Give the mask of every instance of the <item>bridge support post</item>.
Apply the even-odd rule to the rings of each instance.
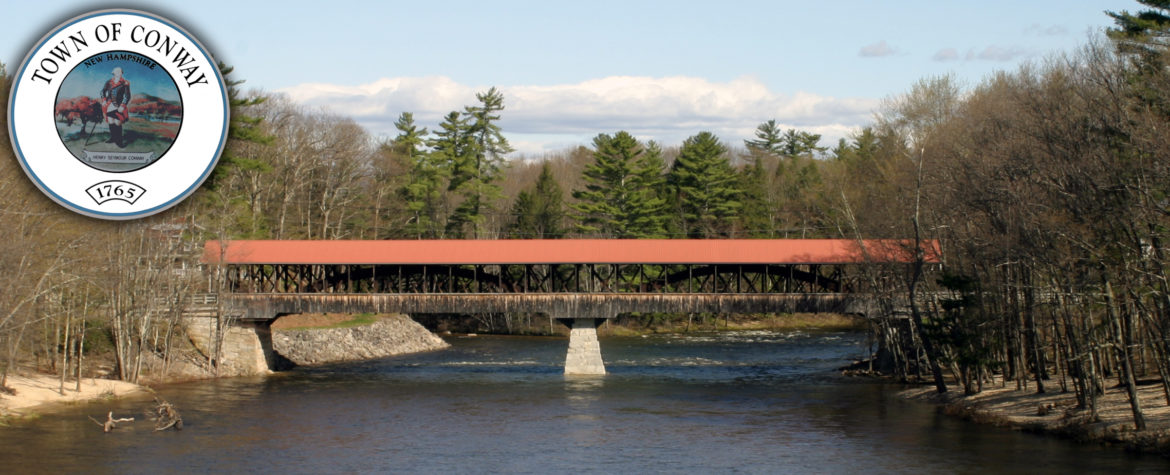
[[[604,319],[590,318],[573,318],[570,333],[569,344],[565,362],[564,375],[602,375],[606,373],[597,336],[597,328]]]

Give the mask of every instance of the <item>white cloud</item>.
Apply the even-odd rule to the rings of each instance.
[[[1064,36],[1068,34],[1068,29],[1061,25],[1057,25],[1043,26],[1038,23],[1034,23],[1023,30],[1026,35],[1051,36]]]
[[[1017,47],[1007,48],[1000,47],[994,45],[987,47],[974,56],[977,60],[1006,62],[1015,60],[1018,57],[1027,55],[1027,51]],[[971,58],[971,52],[967,56]]]
[[[879,57],[890,56],[896,54],[897,50],[888,45],[886,41],[882,39],[882,41],[865,46],[860,49],[858,54],[862,57]]]
[[[869,121],[878,100],[865,98],[835,98],[800,92],[793,94],[776,94],[755,78],[743,78],[721,83],[693,77],[651,77],[613,76],[573,84],[501,86],[506,101],[500,124],[518,153],[537,154],[579,144],[589,144],[594,135],[624,130],[639,137],[652,138],[667,146],[678,145],[685,138],[703,130],[713,131],[730,145],[741,146],[743,139],[751,138],[758,124],[771,118],[787,127],[823,134],[828,145]],[[476,104],[475,94],[489,88],[461,85],[448,77],[388,78],[361,85],[303,84],[278,91],[299,103],[351,117],[376,135],[394,136],[393,122],[402,111],[413,112],[417,123],[433,130],[447,112]]]
[[[990,45],[981,50],[969,49],[962,55],[954,48],[944,48],[939,50],[932,56],[932,60],[938,62],[959,61],[957,60],[970,61],[985,61],[1008,62],[1014,61],[1022,57],[1030,56],[1032,53],[1027,49],[1015,46],[1011,47],[1003,47],[996,45]]]
[[[370,83],[354,86],[347,86],[319,83],[307,83],[276,91],[289,95],[295,101],[302,104],[325,107],[335,112],[357,118],[380,116],[386,115],[390,111],[414,111],[417,115],[431,113],[440,116],[452,110],[461,110],[463,104],[472,104],[475,100],[475,88],[459,84],[447,77],[433,76],[429,77],[386,78]]]
[[[945,48],[936,52],[932,59],[935,61],[953,61],[959,59],[959,54],[955,48]]]

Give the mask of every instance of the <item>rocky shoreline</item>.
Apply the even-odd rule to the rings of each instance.
[[[1016,390],[1014,382],[1003,388],[996,383],[985,386],[983,392],[967,396],[953,389],[945,394],[938,394],[932,385],[916,387],[899,392],[899,396],[905,399],[936,404],[947,414],[976,422],[1025,431],[1055,435],[1085,443],[1096,443],[1118,446],[1130,451],[1159,454],[1170,459],[1170,407],[1167,403],[1160,384],[1139,386],[1139,392],[1148,429],[1135,431],[1129,402],[1123,388],[1110,388],[1098,402],[1098,421],[1091,421],[1087,410],[1076,409],[1075,393],[1062,391],[1056,387],[1043,394],[1036,394],[1035,388]]]
[[[378,358],[443,349],[450,345],[405,315],[391,315],[380,318],[372,324],[342,328],[309,328],[283,329],[275,325],[272,332],[273,350],[296,365],[311,365]]]

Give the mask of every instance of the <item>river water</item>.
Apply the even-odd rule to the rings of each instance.
[[[139,473],[180,472],[263,473],[466,473],[630,472],[685,473],[1155,473],[1170,470],[1170,461],[1156,456],[1133,456],[1119,450],[973,424],[939,414],[933,406],[896,399],[893,386],[843,377],[832,370],[863,353],[864,336],[855,333],[737,332],[729,333],[601,339],[608,376],[570,379],[561,374],[567,340],[551,338],[497,337],[450,338],[453,348],[426,354],[297,370],[268,377],[176,384],[155,388],[184,414],[184,430],[154,433],[141,414],[150,398],[133,398],[72,407],[0,430],[0,472]],[[103,420],[108,409],[123,417],[135,415],[140,419],[106,435],[85,416]]]

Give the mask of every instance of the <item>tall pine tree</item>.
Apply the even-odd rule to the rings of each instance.
[[[1131,94],[1145,104],[1164,115],[1170,115],[1170,94],[1166,94],[1168,77],[1167,66],[1169,62],[1166,57],[1170,49],[1170,0],[1137,0],[1148,8],[1136,13],[1124,12],[1105,12],[1114,19],[1116,27],[1107,29],[1107,34],[1114,43],[1118,51],[1127,56],[1135,68],[1129,79],[1132,85]]]
[[[752,140],[745,140],[745,146],[751,151],[778,155],[782,154],[782,148],[784,144],[784,138],[781,131],[775,120],[776,119],[772,119],[759,125],[755,133],[756,139]]]
[[[474,161],[472,157],[473,149],[472,139],[468,133],[468,119],[464,117],[457,111],[452,111],[445,116],[434,136],[428,143],[431,148],[430,157],[440,168],[444,169],[448,182],[447,191],[451,192],[460,188],[472,175],[469,167]],[[449,214],[444,210],[440,215],[439,221],[444,223],[444,233],[449,233],[453,228],[462,229],[464,222],[452,222],[463,218],[454,214]],[[446,193],[443,199],[449,202],[451,193]]]
[[[564,200],[562,188],[553,176],[548,162],[544,162],[540,175],[532,189],[521,191],[518,195],[512,210],[514,220],[509,229],[514,237],[532,239],[555,239],[564,237]]]
[[[398,191],[411,218],[405,226],[407,235],[420,239],[432,239],[442,237],[443,225],[445,218],[445,189],[450,173],[445,156],[442,152],[429,153],[425,150],[427,129],[418,127],[414,122],[413,113],[403,112],[394,124],[399,133],[390,144],[394,153],[403,159],[410,167],[409,181]]]
[[[500,178],[504,155],[513,151],[498,125],[500,118],[499,112],[504,109],[502,93],[493,87],[488,92],[476,94],[481,105],[466,107],[464,114],[469,122],[465,128],[471,144],[469,152],[457,164],[450,186],[463,198],[447,225],[453,236],[479,238],[484,236],[485,211],[491,211],[494,202],[500,197],[500,188],[497,182]]]
[[[1147,9],[1134,13],[1127,11],[1115,12],[1109,11],[1105,13],[1114,19],[1116,27],[1107,29],[1107,35],[1118,44],[1119,49],[1124,53],[1134,53],[1144,56],[1151,57],[1158,56],[1170,46],[1170,0],[1137,0],[1141,4],[1145,5]]]
[[[794,129],[788,129],[782,137],[781,154],[788,157],[796,157],[807,156],[811,157],[824,152],[827,149],[818,145],[822,135]]]
[[[730,234],[741,206],[737,187],[739,180],[726,155],[726,149],[713,133],[701,132],[686,139],[668,177],[668,182],[677,200],[681,228],[689,237],[696,238],[726,237]]]
[[[594,162],[586,166],[583,172],[586,189],[573,191],[573,196],[579,201],[571,207],[578,212],[577,228],[583,233],[615,238],[650,238],[661,237],[663,233],[663,200],[657,196],[661,173],[661,153],[648,154],[632,135],[623,130],[613,135],[601,134],[594,138]]]
[[[739,215],[739,227],[740,231],[736,237],[748,237],[765,238],[772,237],[774,212],[774,204],[768,189],[768,184],[764,161],[764,157],[757,153],[751,153],[749,162],[739,173],[739,181],[740,199],[742,206]]]
[[[219,183],[231,172],[238,169],[261,173],[266,173],[272,170],[271,165],[261,160],[243,155],[237,151],[247,144],[268,145],[274,141],[275,137],[264,132],[260,124],[265,119],[261,116],[249,114],[249,108],[264,103],[268,97],[263,95],[245,95],[239,88],[246,80],[231,78],[234,67],[219,62],[217,65],[227,87],[230,111],[230,121],[228,131],[228,142],[216,167],[202,186],[209,189],[216,189]]]

